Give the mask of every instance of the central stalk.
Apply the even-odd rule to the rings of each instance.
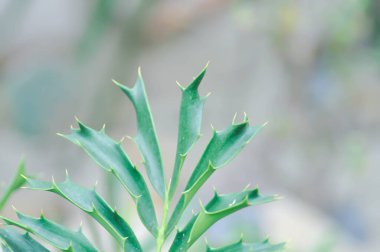
[[[156,250],[157,252],[161,252],[163,244],[164,244],[166,237],[165,239],[166,226],[167,218],[169,210],[170,204],[170,198],[168,194],[169,190],[168,189],[165,193],[165,197],[163,211],[162,223],[161,226],[158,231],[158,235],[156,241],[156,245],[157,249]]]

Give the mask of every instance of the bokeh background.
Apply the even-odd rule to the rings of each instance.
[[[212,93],[205,106],[202,138],[192,152],[183,172],[182,187],[211,135],[211,122],[217,130],[227,126],[237,111],[239,119],[245,111],[253,124],[269,121],[268,125],[231,164],[214,174],[199,195],[204,201],[211,197],[213,186],[225,193],[242,189],[248,184],[259,185],[264,194],[279,193],[284,200],[254,208],[249,208],[220,222],[206,234],[209,243],[215,245],[238,239],[242,230],[248,240],[262,239],[269,235],[274,242],[288,241],[288,252],[380,251],[380,166],[380,113],[380,1],[376,0],[199,0],[191,1],[111,0],[77,1],[71,0],[29,1],[0,0],[0,179],[2,186],[8,183],[21,157],[25,157],[28,173],[47,179],[54,175],[57,181],[63,179],[67,169],[74,181],[91,187],[98,180],[100,193],[116,195],[110,201],[137,227],[147,244],[151,242],[136,218],[130,198],[121,188],[105,186],[109,177],[75,146],[57,136],[56,132],[67,133],[76,116],[93,128],[101,128],[104,122],[109,134],[116,139],[136,133],[135,114],[128,100],[110,80],[115,79],[130,86],[135,82],[137,67],[141,66],[157,129],[168,175],[174,162],[180,93],[174,81],[187,85],[210,60],[207,76],[201,86],[201,94]],[[47,216],[76,229],[81,219],[91,239],[93,230],[100,228],[81,212],[55,196],[47,193],[22,190],[13,197],[2,214],[13,217],[12,205],[28,214],[36,215],[43,209]],[[137,165],[142,171],[141,159],[133,143],[127,140],[124,145]],[[100,248],[113,251],[107,244],[109,237],[105,234],[98,243]],[[197,199],[193,207],[198,208]]]

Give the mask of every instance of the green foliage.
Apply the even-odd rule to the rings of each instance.
[[[194,169],[178,202],[173,206],[173,197],[176,192],[182,168],[189,151],[200,136],[203,108],[207,96],[201,97],[197,91],[206,71],[207,65],[195,79],[185,88],[179,85],[182,95],[179,119],[178,139],[173,174],[167,185],[165,181],[164,171],[159,144],[140,69],[136,83],[133,88],[129,88],[115,81],[114,82],[130,99],[136,112],[138,128],[138,134],[134,139],[142,156],[147,175],[151,184],[163,201],[162,224],[158,224],[155,207],[143,176],[124,151],[120,143],[115,141],[106,134],[104,127],[98,131],[87,126],[78,120],[78,128],[72,128],[70,134],[61,135],[80,147],[104,170],[113,174],[134,200],[140,220],[156,240],[156,250],[161,251],[195,195],[213,173],[230,162],[265,125],[251,126],[246,115],[241,123],[234,123],[221,131],[213,130],[213,134],[202,156]],[[77,207],[97,221],[114,239],[123,251],[144,251],[133,230],[124,218],[120,215],[93,189],[87,189],[71,181],[68,174],[64,182],[44,181],[20,175],[24,170],[22,163],[14,180],[1,201],[4,205],[11,193],[25,183],[28,189],[51,192],[58,195]],[[33,218],[16,211],[19,221],[14,221],[5,217],[0,217],[6,225],[0,232],[3,251],[49,251],[30,236],[32,235],[43,240],[59,250],[66,251],[99,251],[86,237],[80,229],[73,231],[50,220],[42,215],[38,218]],[[266,203],[277,199],[277,196],[262,196],[257,189],[247,188],[240,192],[225,194],[216,194],[205,206],[201,204],[200,211],[194,215],[182,229],[178,230],[171,245],[167,244],[170,251],[186,251],[215,223],[229,215],[245,207]],[[256,243],[248,243],[241,241],[219,248],[212,248],[207,245],[207,252],[255,251],[266,252],[283,250],[284,244],[270,244],[267,240]],[[9,226],[15,226],[26,231],[24,235]],[[173,212],[169,211],[174,206]]]
[[[143,223],[152,234],[156,236],[157,230],[157,222],[151,197],[142,175],[136,168],[122,149],[121,145],[106,135],[104,128],[99,131],[96,131],[86,126],[78,120],[79,129],[72,129],[72,134],[63,136],[82,148],[97,164],[107,171],[115,175],[116,177],[126,189],[136,203],[137,209],[140,217]]]
[[[218,195],[216,191],[214,196],[206,206],[202,206],[200,212],[194,216],[188,223],[183,230],[178,232],[172,245],[170,251],[185,251],[206,231],[215,223],[219,220],[243,208],[248,206],[266,203],[275,200],[277,196],[261,196],[257,188],[252,190],[245,190],[241,192],[222,195]]]
[[[135,250],[141,250],[140,245],[134,233],[130,227],[120,215],[113,209],[106,202],[94,189],[90,190],[82,187],[72,182],[67,175],[65,182],[61,183],[40,181],[29,178],[26,178],[28,188],[36,190],[40,190],[52,192],[57,194],[69,201],[92,217],[110,233],[121,246]]]
[[[3,243],[1,244],[3,252],[15,252],[19,251],[28,252],[33,252],[37,251],[42,252],[48,252],[48,250],[40,244],[30,237],[29,233],[21,234],[17,231],[10,227],[6,227],[1,229],[0,230],[0,236],[3,240]]]
[[[81,228],[78,228],[78,231],[72,231],[52,221],[45,218],[42,213],[39,218],[34,218],[24,215],[16,210],[19,221],[14,221],[4,217],[2,217],[3,221],[7,224],[16,226],[26,231],[35,235],[48,242],[55,247],[63,251],[90,252],[97,251],[95,248],[84,235],[81,230]]]
[[[169,222],[166,236],[170,233],[178,222],[186,208],[196,193],[213,173],[213,172],[227,164],[252,138],[263,126],[256,127],[248,125],[248,119],[245,117],[243,122],[239,124],[233,124],[224,130],[220,131],[213,130],[213,136],[201,158],[194,170],[180,199]]]
[[[23,159],[19,164],[18,168],[14,177],[10,184],[8,186],[3,194],[0,199],[0,212],[4,207],[5,205],[8,201],[11,195],[17,190],[25,183],[25,179],[20,175],[25,174],[25,165]]]
[[[261,242],[253,243],[246,243],[241,239],[236,243],[222,247],[218,248],[212,248],[208,246],[206,252],[253,252],[270,252],[283,250],[285,246],[285,243],[274,244],[270,244],[268,239],[265,240]]]
[[[199,139],[201,134],[200,132],[201,128],[202,116],[204,101],[206,100],[207,96],[200,98],[198,91],[198,88],[205,74],[207,67],[207,65],[194,81],[186,88],[182,87],[178,82],[178,85],[182,93],[182,100],[180,109],[179,128],[177,142],[177,152],[175,158],[175,165],[173,171],[173,175],[171,179],[170,189],[169,194],[169,198],[172,199],[179,179],[181,170],[187,155],[189,151],[195,142]]]
[[[147,98],[143,81],[140,69],[138,70],[138,78],[134,87],[132,88],[128,88],[115,81],[114,81],[129,98],[134,106],[137,115],[138,131],[135,141],[137,144],[143,157],[143,162],[146,168],[148,176],[153,186],[163,199],[165,196],[165,187],[163,167],[161,159],[161,155],[155,130],[155,128]]]

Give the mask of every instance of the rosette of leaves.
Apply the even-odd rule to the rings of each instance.
[[[134,140],[141,154],[149,182],[162,200],[162,211],[161,222],[157,222],[156,209],[147,186],[147,181],[122,148],[121,143],[114,140],[106,134],[104,127],[98,131],[77,120],[78,128],[71,128],[71,133],[62,136],[80,147],[100,167],[113,175],[115,179],[124,187],[135,203],[138,215],[142,223],[155,239],[156,251],[162,251],[164,245],[171,251],[186,251],[213,225],[220,220],[245,207],[266,203],[275,200],[277,196],[262,196],[257,188],[226,194],[215,193],[208,203],[200,206],[199,212],[194,215],[181,230],[176,228],[188,207],[190,202],[212,174],[230,162],[265,125],[250,125],[247,117],[237,124],[234,119],[232,124],[220,131],[212,129],[213,134],[199,161],[193,170],[184,190],[177,202],[173,200],[185,160],[195,142],[199,139],[205,98],[199,95],[198,89],[206,71],[207,65],[201,72],[186,88],[178,84],[182,95],[179,118],[177,149],[175,156],[175,163],[171,179],[166,183],[158,138],[140,70],[135,85],[129,88],[115,81],[114,82],[127,96],[132,103],[136,112],[138,132]],[[79,227],[76,232],[42,216],[34,218],[17,211],[18,220],[1,217],[5,225],[0,231],[3,251],[49,251],[36,240],[40,239],[61,251],[89,252],[98,250],[83,233]],[[133,229],[121,215],[94,189],[87,189],[75,183],[67,176],[64,182],[44,181],[24,176],[26,188],[55,193],[88,214],[102,226],[112,236],[123,251],[144,251]],[[248,243],[240,239],[238,242],[218,248],[206,247],[206,251],[277,251],[283,249],[284,244],[271,244],[267,240],[255,243]],[[170,235],[177,229],[173,240]],[[23,235],[18,229],[25,230]]]

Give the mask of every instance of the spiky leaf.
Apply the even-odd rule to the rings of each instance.
[[[222,247],[216,248],[212,248],[208,246],[207,247],[207,252],[271,252],[280,251],[284,250],[285,246],[285,243],[273,244],[270,243],[268,239],[265,240],[261,242],[253,243],[249,243],[243,242],[243,240],[242,239],[237,242],[233,244]]]
[[[270,202],[276,199],[276,196],[262,196],[257,188],[252,190],[245,190],[241,192],[219,195],[216,193],[210,202],[206,206],[202,207],[200,212],[192,218],[182,231],[178,232],[171,247],[171,251],[185,251],[205,232],[215,223],[221,219],[239,210],[248,206],[261,204]]]
[[[189,151],[195,142],[199,139],[202,119],[202,114],[205,100],[207,96],[201,98],[198,92],[198,88],[204,76],[207,69],[207,65],[201,72],[193,81],[188,87],[184,88],[179,85],[182,93],[182,98],[179,117],[179,123],[177,145],[177,149],[175,159],[175,163],[171,180],[169,195],[170,200],[172,198],[175,192],[178,182],[180,176],[180,172],[182,168],[184,161]]]
[[[117,241],[124,249],[126,251],[143,251],[133,231],[123,218],[113,209],[106,202],[94,189],[90,190],[82,187],[72,182],[67,175],[65,182],[61,183],[41,181],[29,178],[27,178],[27,188],[37,190],[42,190],[55,193],[66,199],[91,216],[103,226]]]
[[[96,131],[86,126],[78,120],[79,129],[72,129],[72,133],[69,135],[61,135],[82,148],[89,156],[105,170],[113,173],[127,190],[136,203],[139,216],[143,223],[152,234],[156,235],[157,231],[157,222],[153,204],[149,191],[141,174],[131,162],[119,143],[116,142],[105,134],[104,127],[101,131]]]
[[[168,236],[175,226],[193,197],[198,190],[203,185],[216,169],[221,168],[234,158],[241,150],[256,134],[264,125],[256,126],[250,126],[246,117],[245,117],[243,122],[238,124],[233,123],[231,126],[221,131],[213,131],[213,135],[201,158],[193,172],[181,197],[169,221],[168,228],[166,234]]]
[[[1,220],[2,218],[6,224],[16,226],[39,237],[43,239],[49,243],[53,246],[64,251],[87,252],[96,252],[98,251],[83,234],[80,230],[76,232],[71,231],[60,225],[54,222],[47,219],[43,216],[39,218],[34,218],[24,215],[17,211],[17,215],[20,221],[14,221],[4,217],[0,216]]]
[[[35,251],[42,252],[48,252],[50,251],[36,241],[26,232],[25,234],[21,234],[17,231],[14,229],[10,227],[0,228],[0,237],[4,242],[3,248],[3,252],[8,252],[6,251],[15,252],[37,252]]]
[[[138,133],[135,139],[136,142],[142,155],[144,164],[147,171],[147,174],[153,186],[160,196],[164,199],[165,193],[165,184],[163,168],[161,157],[161,154],[157,138],[155,127],[147,97],[140,69],[138,71],[138,77],[133,88],[129,88],[115,81],[114,82],[130,99],[135,109],[137,118],[138,129]]]
[[[6,189],[2,196],[0,200],[0,211],[1,211],[9,199],[11,195],[25,183],[25,180],[21,175],[25,173],[25,165],[24,160],[21,160],[18,166],[18,168],[15,175],[13,179],[9,185]]]

